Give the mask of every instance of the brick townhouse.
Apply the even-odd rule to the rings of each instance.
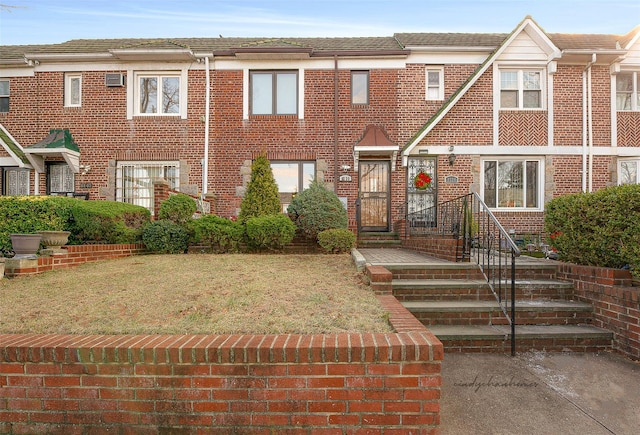
[[[0,47],[0,176],[2,195],[58,194],[130,202],[152,208],[152,181],[162,177],[176,190],[209,198],[217,215],[236,216],[255,156],[266,153],[280,189],[283,207],[314,178],[324,181],[345,203],[353,231],[388,231],[407,214],[472,191],[478,193],[506,227],[530,233],[541,232],[545,202],[561,194],[596,190],[610,185],[640,182],[640,26],[623,35],[549,34],[527,16],[510,34],[400,33],[387,37],[343,38],[201,38],[72,40],[61,44]],[[432,180],[419,190],[414,179],[422,171]]]

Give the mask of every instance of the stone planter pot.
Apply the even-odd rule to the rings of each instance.
[[[0,257],[0,279],[2,279],[4,278],[5,264],[5,259],[4,257]]]
[[[63,246],[67,244],[70,233],[69,231],[37,231],[42,237],[41,242],[45,247],[46,249],[50,249],[59,250]]]
[[[12,248],[15,254],[14,259],[28,258],[36,258],[36,255],[40,246],[40,242],[42,237],[40,234],[11,234],[10,236],[12,244]]]

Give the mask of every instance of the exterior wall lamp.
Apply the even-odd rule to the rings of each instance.
[[[455,162],[456,158],[456,156],[453,151],[454,151],[454,147],[450,145],[449,149],[450,153],[448,157],[448,161],[450,166],[453,166]]]

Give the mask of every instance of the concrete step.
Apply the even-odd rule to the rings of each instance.
[[[578,325],[553,325],[549,326],[529,325],[517,325],[516,330],[516,351],[523,352],[533,350],[558,351],[595,352],[611,350],[613,335],[610,331],[592,326]],[[481,326],[435,325],[428,328],[439,338],[447,352],[510,352],[510,326],[506,325]]]
[[[406,301],[402,304],[419,320],[426,326],[437,325],[505,325],[509,323],[495,298],[493,301],[474,300],[452,301]],[[554,300],[516,300],[516,324],[521,325],[568,325],[591,324],[593,308],[590,304],[576,301]]]
[[[399,301],[424,300],[496,300],[485,279],[471,279],[450,278],[446,279],[392,279],[393,294]],[[567,299],[572,291],[572,284],[556,280],[516,280],[516,299],[527,299],[531,300],[544,299]],[[510,283],[504,280],[501,285],[504,292],[510,293]]]

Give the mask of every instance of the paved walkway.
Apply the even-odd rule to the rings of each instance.
[[[544,434],[585,435],[634,435],[640,433],[640,362],[635,362],[614,353],[576,353],[572,352],[552,353],[533,351],[511,357],[503,354],[445,353],[442,370],[441,430],[443,435],[488,434],[506,434],[531,435]],[[400,249],[358,249],[367,264],[380,265],[400,263],[411,264],[433,264],[452,263],[412,251]],[[522,256],[517,262],[536,263],[553,261]]]

